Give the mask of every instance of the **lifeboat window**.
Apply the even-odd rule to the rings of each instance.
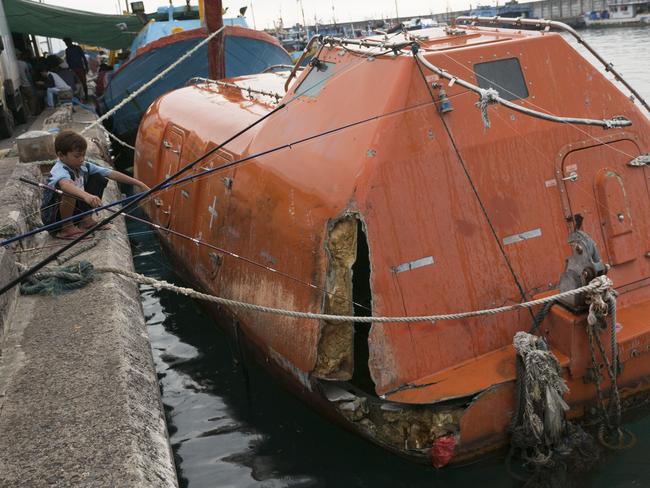
[[[502,98],[509,101],[528,97],[528,92],[525,79],[518,58],[509,58],[494,61],[479,63],[474,65],[474,70],[479,86],[484,89],[492,88],[497,90]]]
[[[325,62],[315,59],[312,63],[311,69],[307,75],[302,81],[295,91],[295,96],[303,96],[316,97],[325,85],[327,80],[331,77],[334,71],[335,63]]]

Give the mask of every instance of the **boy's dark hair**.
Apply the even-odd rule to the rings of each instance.
[[[66,154],[72,151],[86,151],[87,147],[87,143],[85,138],[79,134],[71,130],[64,130],[59,133],[55,139],[55,152],[57,153]]]

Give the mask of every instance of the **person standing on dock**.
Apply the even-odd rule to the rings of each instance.
[[[55,140],[55,149],[58,159],[52,168],[47,182],[49,186],[63,191],[65,195],[60,195],[52,190],[46,190],[43,195],[41,210],[41,216],[44,224],[49,225],[59,221],[101,206],[103,193],[109,179],[122,183],[136,186],[143,192],[150,188],[141,181],[115,170],[88,162],[85,158],[87,142],[83,136],[71,130],[62,130]],[[50,230],[56,238],[73,240],[97,223],[91,214]]]
[[[81,82],[86,100],[88,97],[88,92],[86,74],[89,69],[88,63],[83,49],[77,44],[73,44],[72,40],[66,37],[63,40],[67,46],[65,52],[66,64],[67,62],[69,68],[75,73]]]

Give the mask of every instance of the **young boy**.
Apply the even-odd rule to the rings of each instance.
[[[47,184],[63,191],[68,195],[60,195],[50,190],[45,190],[41,210],[43,224],[48,225],[102,205],[102,196],[107,183],[107,178],[121,183],[133,185],[141,191],[145,191],[149,189],[144,183],[123,173],[85,161],[87,143],[84,137],[71,130],[64,130],[59,133],[55,140],[55,149],[58,159],[51,170]],[[91,214],[50,230],[51,234],[58,238],[72,240],[97,223]]]

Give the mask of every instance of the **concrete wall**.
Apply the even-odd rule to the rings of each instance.
[[[0,486],[51,487],[131,487],[174,488],[178,486],[138,285],[113,273],[100,273],[84,287],[59,295],[19,295],[16,288],[0,298],[0,327],[0,393]],[[0,157],[0,230],[7,235],[18,234],[39,224],[40,191],[17,181],[19,175],[39,180],[39,166]],[[107,266],[133,270],[131,251],[124,221],[122,216],[114,221],[114,228],[96,232],[92,240],[81,243],[67,253],[84,251],[66,264],[86,259],[96,266]],[[40,237],[0,250],[0,284],[6,284],[16,273],[15,256],[27,265],[35,263],[66,243],[41,232]],[[96,117],[80,110],[75,113],[56,113],[38,120],[39,129],[52,125],[80,130]],[[110,182],[103,200],[114,201],[121,197],[115,182]],[[87,156],[98,158],[103,151],[91,143]],[[106,140],[98,130],[86,136]]]

